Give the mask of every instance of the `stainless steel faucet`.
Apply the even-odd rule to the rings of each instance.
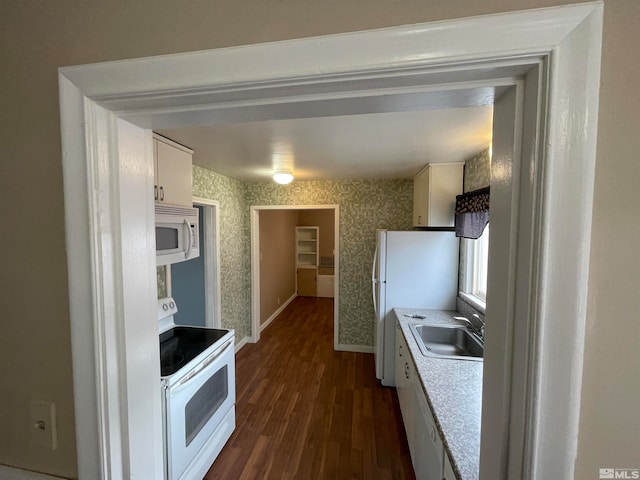
[[[484,341],[485,331],[485,321],[477,314],[472,314],[472,317],[476,318],[480,324],[481,325],[480,330],[480,335],[483,341]]]
[[[477,328],[472,321],[465,317],[459,316],[452,317],[456,320],[464,322],[467,324],[467,328],[469,329],[482,340],[484,340],[485,323],[478,314],[471,315],[479,321],[481,325],[480,329]]]

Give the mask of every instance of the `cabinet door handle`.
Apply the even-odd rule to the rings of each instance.
[[[421,215],[419,215],[418,218],[418,224],[421,224],[422,223],[421,219]]]
[[[163,186],[160,186],[160,201],[164,201],[164,191]]]
[[[154,200],[158,201],[158,186],[156,185],[154,185]]]
[[[402,357],[403,356],[402,351],[402,345],[400,345],[398,350],[399,356],[400,357]]]

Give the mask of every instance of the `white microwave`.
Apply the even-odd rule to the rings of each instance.
[[[197,209],[164,204],[160,205],[156,204],[155,211],[156,262],[158,266],[176,263],[199,257],[199,218]]]

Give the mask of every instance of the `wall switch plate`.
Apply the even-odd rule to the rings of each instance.
[[[56,413],[55,403],[42,401],[31,401],[30,408],[30,420],[31,436],[32,442],[36,445],[46,447],[56,451],[57,447],[57,436]]]

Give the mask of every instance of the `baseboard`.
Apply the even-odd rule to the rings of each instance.
[[[236,353],[248,343],[249,343],[250,339],[249,337],[244,337],[242,340],[235,345],[235,353]]]
[[[0,479],[5,480],[60,480],[63,478],[34,472],[20,469],[3,465],[0,465]]]
[[[297,297],[297,293],[295,291],[292,296],[281,305],[260,327],[261,332],[271,324],[280,313]]]
[[[362,353],[374,353],[374,346],[357,345],[343,344],[338,344],[333,348],[337,351],[342,351]]]

